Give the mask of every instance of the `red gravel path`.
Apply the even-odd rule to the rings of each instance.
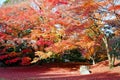
[[[89,75],[80,75],[79,72],[79,68],[78,70],[79,66],[78,65],[74,65],[66,64],[68,65],[58,64],[60,65],[53,64],[49,65],[49,64],[41,66],[37,66],[21,67],[12,67],[0,68],[0,80],[120,80],[120,66],[116,66],[115,68],[111,69],[109,69],[107,65],[106,66],[107,62],[108,61],[103,61],[105,62],[100,62],[100,63],[93,66],[90,66],[90,69],[92,73]],[[118,62],[117,63],[118,65]]]

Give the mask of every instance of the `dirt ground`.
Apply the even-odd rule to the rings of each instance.
[[[20,67],[1,67],[0,70],[0,80],[120,80],[120,60],[119,62],[117,59],[115,68],[111,69],[109,69],[108,64],[108,62],[106,61],[101,62],[97,64],[91,66],[90,64],[90,68],[91,74],[87,75],[81,75],[79,72],[79,65],[67,64],[55,64],[57,63],[52,64],[36,65],[32,66]]]

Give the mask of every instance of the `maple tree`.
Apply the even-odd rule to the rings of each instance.
[[[3,48],[1,49],[0,50],[1,50],[0,59],[2,62],[8,65],[14,65],[12,64],[17,65],[15,64],[22,65],[29,65],[31,61],[34,56],[34,49],[32,48],[30,43],[32,39],[30,40],[29,41],[29,36],[31,32],[31,31],[34,27],[38,27],[40,23],[39,20],[39,14],[30,7],[28,3],[21,3],[16,5],[16,4],[11,6],[11,5],[4,6],[0,8],[0,45],[1,43],[0,48]],[[27,41],[29,42],[26,42]]]
[[[117,48],[111,47],[110,44],[112,39],[116,37],[119,37],[120,33],[119,23],[120,19],[120,15],[119,11],[120,7],[119,4],[115,4],[119,1],[117,0],[32,0],[28,8],[28,6],[24,6],[14,5],[14,7],[2,7],[0,10],[0,25],[3,27],[0,27],[0,39],[1,43],[7,46],[3,51],[3,52],[9,47],[13,47],[16,45],[12,44],[7,44],[3,41],[8,40],[10,40],[9,43],[13,43],[12,37],[15,41],[18,45],[23,44],[21,39],[26,40],[27,40],[27,46],[20,52],[24,54],[22,57],[24,58],[17,58],[6,61],[6,63],[10,63],[17,62],[21,61],[20,65],[29,65],[31,60],[33,64],[41,59],[49,58],[51,55],[56,54],[64,54],[64,51],[73,49],[78,48],[82,51],[81,52],[85,57],[93,60],[93,64],[96,61],[93,59],[97,56],[95,56],[99,51],[99,49],[104,48],[109,61],[109,67],[113,67],[114,63],[114,59],[113,54],[111,56],[111,52],[119,49],[117,43]],[[40,57],[34,57],[34,59],[28,58],[27,56],[23,56],[33,52],[26,47],[31,47],[31,45],[35,52],[35,55]],[[9,57],[14,56],[12,57],[19,56],[12,53],[9,53],[9,55],[3,55],[1,56],[1,60],[7,59]],[[114,19],[111,19],[111,15],[112,17]]]
[[[115,21],[117,19],[119,19],[119,5],[117,5],[115,4],[119,1],[117,0],[83,0],[65,0],[66,2],[65,4],[60,2],[62,0],[49,0],[46,2],[40,0],[36,0],[39,1],[38,4],[40,7],[41,14],[40,15],[44,16],[44,20],[47,19],[48,19],[49,22],[48,25],[53,25],[53,26],[57,23],[62,25],[63,26],[64,26],[66,34],[65,34],[66,36],[65,37],[69,36],[70,37],[64,39],[68,39],[72,37],[70,36],[77,36],[76,39],[77,39],[77,43],[80,42],[80,44],[83,42],[88,42],[88,47],[93,45],[89,44],[90,40],[89,42],[88,39],[83,40],[85,41],[79,40],[83,37],[80,35],[84,35],[85,37],[86,33],[88,36],[92,38],[93,42],[91,42],[97,45],[98,44],[100,45],[104,43],[104,46],[102,47],[105,47],[109,62],[109,66],[111,67],[115,64],[112,63],[112,58],[110,54],[110,48],[109,41],[114,33],[111,33],[104,29],[106,25],[110,26],[106,19],[108,18],[109,21],[111,21],[110,17],[111,15],[115,17]],[[93,48],[89,48],[88,51],[88,53],[90,49],[94,49],[95,47],[91,47]],[[97,52],[93,50],[93,52],[91,53],[93,53]],[[88,30],[89,32],[89,34],[87,34]],[[76,33],[79,35],[74,35]],[[43,4],[42,6],[40,5],[39,4]],[[82,46],[86,45],[84,44],[85,45],[81,45]],[[101,42],[98,42],[99,41]]]
[[[95,59],[97,54],[97,52],[100,48],[100,44],[96,41],[95,41],[91,38],[89,36],[85,36],[84,34],[84,38],[83,36],[80,42],[76,42],[76,45],[79,46],[80,46],[81,52],[84,54],[82,55],[88,59],[90,59],[94,62],[91,63],[94,64],[96,63]]]
[[[112,12],[109,13],[109,8],[106,8],[106,6],[110,4],[112,1],[112,4],[110,5],[112,5],[114,1],[113,0],[109,1],[105,0],[102,2],[103,1],[99,2],[102,3],[98,5],[95,1],[91,1],[91,5],[89,5],[88,3],[89,8],[91,6],[92,9],[90,9],[91,11],[88,13],[86,13],[86,10],[84,14],[83,12],[83,17],[86,17],[86,21],[89,22],[87,21],[91,22],[87,27],[87,29],[90,29],[93,33],[94,31],[95,35],[87,34],[90,36],[95,40],[93,41],[99,40],[103,40],[103,42],[104,42],[107,53],[108,58],[109,62],[109,66],[111,67],[115,64],[111,62],[114,62],[114,60],[113,60],[111,55],[110,54],[111,51],[110,50],[109,40],[110,40],[114,33],[110,32],[105,31],[107,32],[100,30],[103,28],[105,28],[103,27],[107,25],[105,24],[109,24],[104,21],[107,21],[103,19],[106,17],[110,17],[105,15],[111,14],[114,15],[114,13]],[[87,10],[88,7],[87,6],[85,7],[86,3],[87,4],[86,2],[85,5],[83,4],[85,6],[82,6],[86,8],[87,12],[88,11],[90,10]],[[102,9],[104,8],[106,10],[105,13]],[[97,7],[93,8],[92,7],[92,6],[93,5]],[[103,43],[99,43],[97,44],[101,44]],[[114,25],[113,27],[115,27]],[[102,6],[104,7],[101,7]],[[92,37],[93,36],[95,37]]]
[[[55,31],[55,28],[50,25],[43,25],[43,21],[42,23],[40,15],[29,5],[30,4],[25,2],[16,5],[15,3],[13,6],[11,6],[9,5],[1,7],[0,12],[1,16],[0,21],[0,39],[1,47],[5,47],[5,48],[1,50],[0,58],[5,64],[10,65],[15,63],[19,63],[21,65],[29,65],[34,56],[34,52],[37,51],[44,51],[44,49],[44,48],[49,46],[55,42],[57,42],[61,40],[60,34],[61,35],[62,33]],[[12,54],[6,51],[9,50],[13,53],[15,53],[16,54]],[[50,22],[46,23],[47,24]],[[19,55],[14,55],[17,54]],[[44,53],[46,52],[42,52]],[[31,49],[28,49],[29,48]]]

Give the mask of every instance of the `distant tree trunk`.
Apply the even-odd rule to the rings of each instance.
[[[114,67],[114,60],[115,60],[110,54],[109,45],[108,41],[109,41],[107,37],[104,37],[103,39],[107,53],[107,55],[109,63],[109,67],[112,68]]]
[[[112,60],[111,64],[112,62],[112,67],[114,67],[115,59],[115,54],[112,54]]]
[[[96,63],[94,57],[90,57],[91,61],[92,59],[92,64],[95,65]]]

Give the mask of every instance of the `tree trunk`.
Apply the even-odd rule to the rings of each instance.
[[[104,37],[103,40],[104,41],[107,53],[107,55],[109,63],[109,67],[112,68],[114,66],[114,62],[111,55],[110,54],[109,46],[108,39],[107,37]]]
[[[92,61],[92,64],[95,65],[96,63],[94,58],[92,57],[90,57]]]
[[[112,55],[111,67],[112,69],[114,67],[115,59],[115,54]]]

